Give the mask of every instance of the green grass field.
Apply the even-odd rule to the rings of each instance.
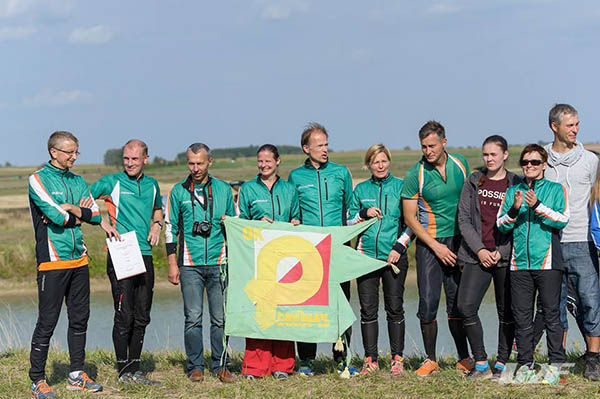
[[[552,386],[537,384],[526,385],[508,384],[499,384],[490,380],[469,381],[459,372],[454,370],[455,359],[449,358],[441,360],[442,372],[427,378],[418,377],[413,372],[423,359],[417,357],[406,359],[407,373],[396,377],[389,376],[389,357],[383,356],[380,361],[382,369],[378,372],[364,377],[355,377],[348,380],[339,378],[335,372],[330,358],[319,357],[315,364],[316,376],[311,378],[295,375],[284,381],[277,381],[271,378],[246,380],[239,377],[241,369],[241,353],[234,354],[231,369],[238,377],[234,383],[226,385],[219,382],[214,376],[208,375],[202,383],[191,383],[184,374],[185,356],[182,352],[145,352],[142,356],[142,370],[150,374],[151,378],[165,383],[161,387],[121,386],[116,382],[115,360],[112,351],[100,350],[88,351],[85,367],[91,377],[104,386],[104,392],[86,395],[66,391],[64,387],[68,368],[68,352],[60,350],[50,350],[47,366],[47,378],[61,398],[103,397],[116,398],[187,398],[191,397],[214,398],[290,398],[418,398],[546,398],[553,397],[576,398],[590,398],[597,397],[599,390],[597,383],[590,382],[577,375],[569,375],[563,384]],[[27,374],[29,365],[28,352],[24,349],[0,352],[0,398],[28,398],[30,383]],[[359,368],[362,362],[356,358],[353,362]],[[574,361],[576,354],[569,357]]]

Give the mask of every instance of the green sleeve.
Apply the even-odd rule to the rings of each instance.
[[[233,217],[237,216],[233,199],[233,193],[232,195],[231,187],[226,183],[227,184],[226,189],[226,210],[225,214],[229,216],[233,216]]]
[[[354,191],[351,198],[349,210],[348,220],[348,224],[351,225],[355,224],[361,221],[360,211],[362,206],[358,192],[359,190],[359,186],[357,186]]]
[[[514,198],[516,187],[514,186],[507,190],[505,197],[498,213],[496,224],[500,232],[506,233],[513,229],[518,216],[518,210],[515,215],[515,211],[516,210],[512,209],[514,202]]]
[[[247,186],[243,185],[240,188],[238,195],[238,209],[240,213],[239,216],[240,218],[249,220],[251,219],[250,215],[250,211],[248,195],[246,194],[247,190]]]
[[[352,177],[350,172],[348,168],[344,166],[344,200],[345,208],[348,209],[350,208],[353,192]]]
[[[418,172],[418,166],[408,171],[405,177],[402,188],[401,195],[402,198],[415,199],[417,198],[419,193]]]
[[[94,183],[90,187],[90,192],[94,199],[103,199],[107,196],[112,192],[113,186],[109,174],[101,178]]]
[[[567,203],[567,195],[564,186],[561,185],[556,187],[552,192],[551,198],[542,201],[538,199],[538,203],[534,206],[533,210],[542,223],[552,228],[561,229],[567,225],[570,215]]]
[[[175,252],[179,230],[180,197],[178,199],[178,185],[176,185],[170,191],[167,203],[165,217],[165,223],[166,227],[165,232],[165,240],[167,247],[167,254]]]
[[[293,220],[300,220],[300,210],[299,206],[298,193],[295,187],[296,186],[291,186],[291,190],[292,190],[291,194],[290,215],[290,219]]]
[[[35,173],[29,177],[29,181],[28,188],[30,200],[36,205],[49,221],[58,226],[66,226],[70,219],[75,218],[59,206],[49,194],[45,187],[39,174]]]
[[[156,190],[156,194],[154,204],[154,209],[162,209],[163,206],[161,192],[160,193],[160,188],[157,181],[155,179],[154,184]]]

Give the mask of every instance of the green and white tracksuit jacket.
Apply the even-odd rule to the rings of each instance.
[[[33,224],[36,243],[36,259],[39,271],[43,271],[75,268],[84,266],[88,264],[87,250],[85,246],[80,226],[76,224],[77,218],[59,206],[66,203],[77,205],[83,197],[91,197],[88,185],[81,176],[75,174],[66,169],[57,168],[49,162],[42,169],[35,172],[29,177],[28,189],[29,193],[29,203]],[[82,214],[81,221],[93,224],[99,224],[101,220],[99,209],[95,201],[91,208],[81,208]]]
[[[209,266],[220,265],[226,261],[226,253],[224,229],[221,219],[222,215],[236,216],[234,203],[230,185],[226,182],[210,176],[207,184],[195,185],[191,176],[175,184],[169,195],[165,216],[166,232],[166,249],[168,255],[176,252],[179,243],[178,266]],[[210,235],[206,237],[198,234],[193,234],[193,222],[202,222],[207,220],[211,225]]]
[[[357,249],[370,257],[382,260],[387,260],[389,253],[393,249],[400,253],[404,253],[410,244],[413,234],[411,230],[403,224],[401,195],[403,180],[389,173],[385,178],[379,179],[373,176],[369,179],[358,184],[354,190],[350,207],[348,224],[352,225],[368,219],[367,212],[369,208],[376,207],[381,210],[382,216],[379,220],[360,235],[357,245]]]
[[[147,239],[150,231],[152,216],[155,210],[162,208],[162,201],[158,184],[154,178],[142,174],[139,178],[128,176],[124,171],[102,177],[91,186],[90,190],[94,198],[104,200],[107,208],[111,225],[115,227],[120,234],[135,231],[142,255],[152,255],[152,248]]]
[[[291,171],[288,181],[294,185],[298,192],[301,220],[302,224],[314,226],[339,226],[347,224],[347,212],[349,208],[352,194],[352,177],[347,167],[330,162],[326,162],[317,169],[307,159],[303,165]]]
[[[279,177],[273,185],[270,191],[261,180],[259,175],[256,178],[245,183],[241,187],[238,196],[238,208],[240,218],[251,220],[259,220],[265,217],[275,221],[289,222],[294,219],[300,221],[300,214],[298,200],[298,195],[295,186]]]
[[[535,181],[534,190],[538,200],[534,206],[529,207],[524,199],[520,208],[517,210],[513,207],[515,191],[520,190],[524,194],[531,189],[525,182],[509,187],[506,193],[504,201],[498,213],[497,226],[501,232],[506,233],[513,229],[513,250],[510,263],[511,270],[564,270],[560,244],[560,230],[567,225],[569,218],[569,210],[566,191],[562,185],[543,178]]]

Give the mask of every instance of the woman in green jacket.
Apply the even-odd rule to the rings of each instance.
[[[515,382],[530,382],[535,376],[533,369],[533,342],[534,334],[533,321],[535,297],[538,292],[544,316],[547,334],[548,357],[551,364],[566,362],[565,350],[562,345],[563,329],[560,319],[559,308],[562,276],[564,268],[560,245],[560,230],[565,227],[569,219],[569,212],[566,191],[561,184],[549,181],[544,178],[548,155],[544,148],[536,144],[530,144],[523,149],[519,161],[526,181],[509,187],[497,219],[497,226],[502,233],[513,232],[513,251],[510,263],[511,272],[510,276],[513,317],[516,325],[515,335],[518,353],[517,360],[519,367],[515,378]],[[554,383],[558,382],[558,369],[550,365],[545,377],[545,382]]]
[[[266,144],[259,148],[257,155],[257,164],[259,172],[256,178],[243,184],[240,189],[238,199],[239,218],[254,220],[290,222],[296,226],[300,223],[298,196],[295,186],[279,177],[277,170],[280,160],[278,150],[274,145]],[[278,379],[285,379],[294,371],[295,361],[294,342],[262,339],[246,338],[246,348],[242,368],[242,374],[248,378],[261,377],[272,375]]]
[[[361,308],[361,329],[365,354],[365,359],[361,375],[378,370],[377,355],[379,287],[380,279],[383,283],[384,300],[387,316],[390,347],[392,356],[391,373],[396,376],[404,371],[403,358],[405,328],[403,304],[404,285],[408,268],[406,249],[410,242],[409,231],[403,231],[402,207],[400,194],[404,180],[395,177],[390,173],[391,155],[388,149],[382,143],[370,147],[366,152],[364,162],[371,171],[371,178],[357,185],[353,193],[349,214],[349,224],[355,224],[367,219],[375,217],[380,219],[363,233],[358,240],[357,249],[368,256],[388,262],[388,266],[358,278],[358,289]]]

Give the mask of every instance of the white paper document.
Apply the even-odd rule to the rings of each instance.
[[[114,268],[117,280],[119,280],[144,273],[146,272],[146,270],[144,262],[136,235],[137,234],[133,231],[119,235],[121,236],[121,241],[114,239],[111,240],[107,238],[106,240],[108,248]]]

